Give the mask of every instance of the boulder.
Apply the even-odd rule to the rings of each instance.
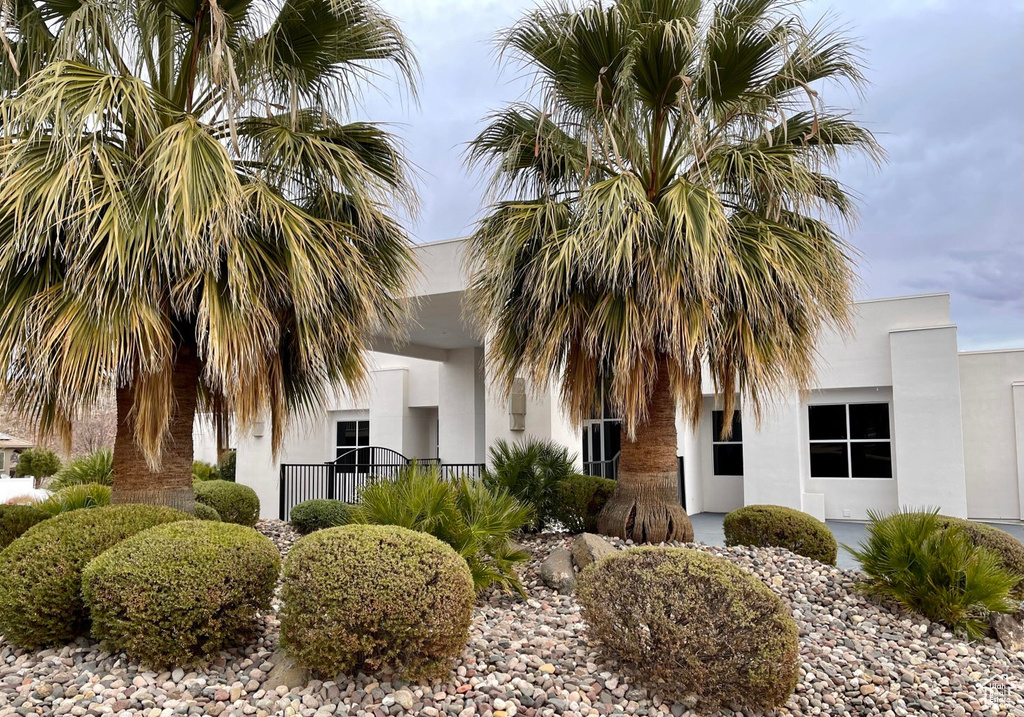
[[[577,567],[581,570],[605,556],[616,552],[616,548],[603,538],[591,533],[582,533],[575,538],[572,547],[572,556]]]
[[[541,565],[541,577],[545,584],[563,594],[570,594],[575,588],[575,575],[572,562],[572,557],[568,550],[558,548],[553,550]]]
[[[283,685],[290,690],[299,689],[307,684],[309,677],[308,671],[301,667],[282,649],[277,649],[269,659],[273,666],[261,688],[273,692],[278,687]]]
[[[1024,651],[1024,625],[1013,615],[1002,613],[990,613],[990,624],[996,637],[1008,652],[1019,652]]]

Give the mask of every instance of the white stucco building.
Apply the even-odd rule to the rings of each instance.
[[[724,512],[751,503],[772,503],[802,509],[820,518],[865,519],[869,510],[890,511],[902,506],[936,506],[946,514],[992,520],[1020,520],[1024,515],[1024,349],[960,353],[947,293],[858,302],[853,335],[821,337],[818,375],[813,389],[778,396],[759,426],[744,420],[742,407],[732,440],[721,444],[712,426],[721,419],[708,386],[704,415],[696,432],[679,423],[680,495],[688,512]],[[416,459],[439,459],[446,464],[481,464],[494,440],[534,436],[554,439],[570,447],[590,473],[612,473],[619,444],[618,423],[611,415],[585,422],[582,430],[574,429],[559,408],[556,389],[499,401],[487,391],[483,341],[463,320],[462,297],[465,284],[461,239],[419,246],[416,251],[421,270],[407,342],[398,345],[382,340],[374,344],[372,381],[367,395],[354,397],[339,389],[324,414],[293,426],[280,455],[272,457],[269,432],[260,427],[236,438],[238,480],[254,487],[261,497],[263,517],[277,517],[281,508],[318,494],[316,470],[302,474],[287,466],[320,466],[359,446],[379,446]],[[280,488],[285,472],[290,486],[283,502]]]

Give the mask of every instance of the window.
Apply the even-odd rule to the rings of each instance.
[[[810,444],[810,473],[812,478],[892,478],[891,438],[888,403],[855,404],[814,405],[808,407],[808,425]]]
[[[360,472],[367,472],[370,459],[370,451],[351,451],[354,447],[369,446],[369,421],[365,420],[359,421],[339,421],[337,425],[336,458],[340,458],[339,465],[356,466],[358,463]]]
[[[582,437],[582,458],[584,473],[614,479],[617,475],[617,460],[621,447],[621,422],[613,410],[610,402],[607,398],[607,381],[602,381],[599,403],[595,405],[591,413],[584,422]]]
[[[726,439],[721,438],[724,421],[724,412],[716,410],[712,412],[712,436],[714,476],[743,476],[742,427],[740,412],[735,410],[732,417],[732,427],[730,436]]]

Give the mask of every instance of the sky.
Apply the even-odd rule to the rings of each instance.
[[[827,90],[825,101],[850,109],[854,117],[875,133],[889,156],[881,169],[855,159],[842,166],[838,176],[859,198],[860,222],[846,237],[858,252],[858,299],[948,291],[962,350],[1024,347],[1024,0],[808,0],[800,9],[811,20],[828,14],[861,43],[870,84],[863,97]],[[402,140],[419,175],[420,210],[410,226],[417,242],[429,242],[467,235],[485,207],[485,176],[470,174],[463,163],[464,144],[479,132],[488,113],[522,97],[527,83],[514,67],[499,67],[492,42],[496,32],[536,5],[533,0],[379,0],[385,11],[396,17],[413,44],[422,72],[415,103],[384,82],[380,94],[369,90],[356,114],[362,119],[387,122]]]

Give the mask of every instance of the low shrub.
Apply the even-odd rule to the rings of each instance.
[[[33,526],[0,553],[0,631],[9,642],[24,649],[33,649],[64,644],[88,631],[88,614],[81,597],[81,572],[88,562],[119,542],[141,531],[163,523],[192,519],[186,514],[169,508],[133,504],[74,511],[62,514]]]
[[[255,634],[257,611],[269,609],[280,567],[279,553],[271,541],[251,528],[225,523],[185,521],[153,527],[121,542],[91,561],[83,571],[82,594],[92,621],[91,634],[110,650],[123,650],[131,657],[159,668],[191,664],[211,657],[221,650],[243,645]]]
[[[414,465],[397,479],[370,485],[361,492],[359,505],[353,507],[350,514],[350,522],[383,525],[395,525],[430,534],[454,548],[466,560],[478,591],[492,585],[525,594],[514,566],[529,559],[529,554],[518,548],[512,540],[522,526],[532,521],[532,509],[500,488],[490,488],[481,481],[467,478],[448,480],[442,479],[437,468]]]
[[[13,541],[34,525],[48,519],[50,515],[30,505],[0,505],[0,552]]]
[[[451,548],[430,535],[395,526],[350,525],[317,531],[299,540],[290,551],[284,565],[280,615],[282,643],[299,663],[326,677],[361,670],[368,672],[390,667],[412,680],[442,676],[466,643],[475,598],[472,579],[466,564]]]
[[[577,593],[591,638],[597,640],[600,649],[665,698],[690,704],[700,711],[713,711],[725,706],[746,710],[767,710],[785,704],[798,683],[798,629],[784,602],[759,580],[725,559],[691,549],[646,547],[620,551],[585,569],[578,578]]]
[[[254,526],[258,520],[260,509],[260,502],[254,490],[247,486],[223,480],[212,480],[194,484],[195,500],[215,509],[224,522],[234,523],[250,527]]]
[[[219,513],[213,508],[197,501],[194,506],[194,515],[197,519],[205,521],[221,522],[222,519]]]
[[[560,481],[555,490],[555,507],[553,511],[553,517],[564,526],[567,531],[575,534],[583,532],[596,532],[598,515],[614,491],[616,484],[615,480],[583,475],[574,475]]]
[[[99,484],[111,486],[113,482],[113,454],[110,448],[99,450],[68,462],[56,475],[49,487],[52,491],[57,491],[72,485],[89,484]]]
[[[82,509],[105,507],[111,505],[112,489],[106,485],[96,484],[77,484],[68,486],[54,493],[48,498],[36,504],[37,509],[51,516]]]
[[[932,512],[903,511],[886,516],[870,512],[866,540],[856,549],[846,548],[858,560],[868,578],[861,587],[868,594],[890,600],[973,639],[981,637],[987,632],[987,616],[989,612],[1014,612],[1017,607],[1009,595],[1021,578],[1004,568],[997,553],[983,547],[976,547],[966,529]]]
[[[322,529],[344,525],[349,522],[350,511],[348,505],[339,500],[313,499],[295,505],[290,511],[290,523],[300,534],[305,535]]]
[[[35,448],[22,451],[18,458],[18,463],[13,467],[12,476],[25,477],[31,476],[38,479],[53,476],[61,469],[61,462],[56,453],[51,450],[43,448]]]
[[[529,524],[522,526],[531,530],[542,531],[555,516],[557,488],[561,481],[576,474],[573,457],[565,447],[553,441],[532,438],[511,443],[503,440],[497,440],[490,450],[490,467],[484,473],[483,479],[487,486],[493,489],[504,489],[518,500],[533,508],[533,516]]]
[[[193,461],[192,475],[193,481],[198,481],[221,480],[219,468],[212,464],[201,461]]]
[[[237,455],[235,450],[228,450],[220,458],[218,466],[220,474],[220,478],[233,483],[236,479],[236,465]]]
[[[975,546],[988,549],[998,557],[1003,567],[1009,572],[1017,576],[1021,580],[1013,591],[1018,595],[1024,592],[1024,545],[1019,540],[1009,533],[990,525],[952,517],[939,515],[940,519],[944,527],[954,525],[961,527]]]
[[[802,511],[775,505],[751,505],[729,512],[724,519],[724,531],[727,546],[779,547],[826,564],[836,565],[838,545],[831,531],[825,523]]]

